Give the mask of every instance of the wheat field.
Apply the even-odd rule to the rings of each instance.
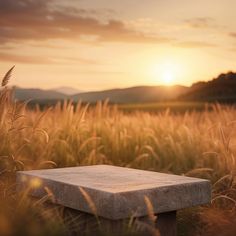
[[[212,104],[212,110],[206,109],[202,112],[194,111],[182,113],[173,113],[167,109],[163,112],[153,114],[146,112],[134,112],[127,114],[122,112],[115,106],[111,106],[106,102],[99,102],[95,107],[85,106],[81,104],[74,105],[68,100],[53,107],[41,110],[37,107],[31,109],[27,109],[27,102],[19,103],[13,100],[12,91],[6,87],[12,71],[3,78],[0,100],[0,197],[0,235],[68,235],[68,229],[74,221],[73,217],[63,217],[64,212],[62,208],[44,206],[45,201],[50,200],[50,194],[44,199],[36,201],[28,198],[26,193],[15,193],[15,174],[17,170],[23,170],[99,164],[109,164],[128,167],[210,179],[212,183],[212,202],[207,206],[191,209],[181,212],[178,217],[180,235],[236,235],[235,217],[236,211],[235,207],[236,199],[235,178],[236,162],[236,110],[234,106]]]

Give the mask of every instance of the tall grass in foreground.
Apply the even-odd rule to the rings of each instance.
[[[109,106],[107,102],[103,103],[98,103],[96,107],[83,106],[79,103],[75,107],[69,100],[43,111],[37,108],[33,110],[28,110],[26,103],[19,103],[12,100],[12,92],[6,86],[10,75],[4,82],[0,97],[0,223],[0,235],[20,234],[29,235],[36,231],[40,235],[48,234],[63,235],[67,234],[67,227],[68,223],[63,220],[63,210],[53,208],[45,209],[41,203],[36,204],[26,197],[15,194],[15,185],[14,180],[16,171],[21,170],[97,164],[108,164],[192,176],[207,178],[211,180],[213,185],[212,203],[210,206],[187,212],[183,212],[180,216],[181,227],[180,231],[187,235],[236,235],[235,219],[236,213],[235,209],[236,197],[235,181],[236,159],[236,108],[229,106],[213,105],[213,111],[193,112],[187,112],[179,114],[173,114],[168,109],[164,112],[153,114],[142,112],[136,112],[129,114],[124,114],[114,106]],[[189,229],[194,226],[194,232]],[[188,222],[190,218],[192,222]],[[197,223],[193,221],[197,219]]]

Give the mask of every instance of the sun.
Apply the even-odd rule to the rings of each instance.
[[[168,85],[172,85],[176,82],[176,78],[178,66],[174,63],[167,62],[163,64],[162,65],[160,69],[160,79],[163,84]]]
[[[170,61],[166,62],[164,62],[155,64],[151,67],[151,71],[150,69],[152,81],[156,81],[154,82],[157,83],[167,86],[170,86],[175,84],[179,82],[178,81],[181,75],[180,66],[178,63]]]
[[[174,74],[171,70],[167,70],[163,72],[162,72],[161,76],[161,80],[163,83],[163,84],[167,85],[171,85],[173,84],[175,80],[175,76]]]

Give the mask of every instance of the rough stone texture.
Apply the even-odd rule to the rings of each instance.
[[[151,201],[155,213],[161,213],[175,211],[180,209],[208,203],[211,196],[211,187],[210,182],[206,180],[181,176],[160,173],[113,166],[105,165],[96,165],[94,166],[75,167],[56,169],[27,171],[17,172],[17,178],[18,188],[23,190],[31,186],[31,194],[36,197],[41,197],[45,195],[45,187],[51,190],[55,198],[57,203],[76,210],[89,213],[93,213],[90,200],[95,204],[98,216],[101,216],[105,218],[115,220],[127,218],[132,216],[141,217],[147,215],[147,208],[144,199],[145,195]]]

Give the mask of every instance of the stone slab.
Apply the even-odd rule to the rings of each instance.
[[[147,209],[144,198],[147,197],[151,202],[155,213],[159,213],[175,211],[180,209],[199,205],[209,203],[211,196],[211,185],[209,181],[201,179],[154,172],[106,165],[93,165],[95,166],[74,167],[43,170],[21,171],[17,173],[17,178],[18,188],[24,190],[31,186],[30,194],[36,197],[43,197],[46,193],[45,186],[52,192],[57,203],[73,209],[89,213],[93,213],[95,204],[98,216],[101,216],[105,218],[115,220],[127,218],[131,216],[139,217],[147,215]]]

